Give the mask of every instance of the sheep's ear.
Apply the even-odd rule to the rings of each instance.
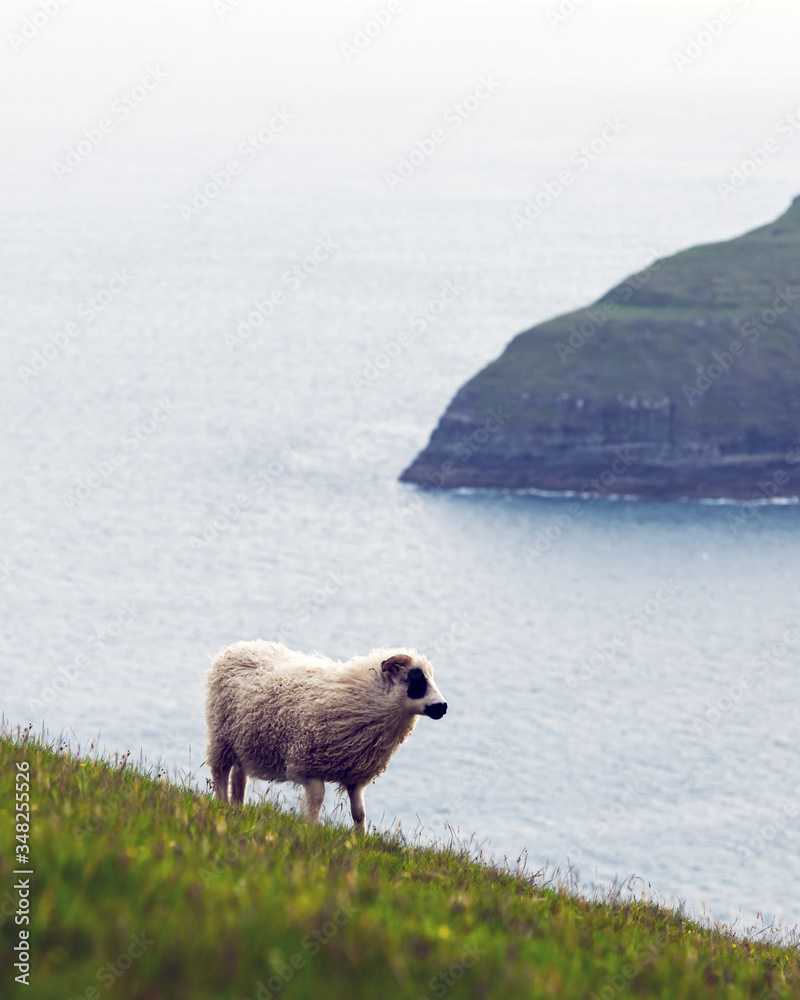
[[[393,674],[397,672],[401,666],[411,666],[414,660],[406,654],[396,654],[382,661],[381,666],[382,672],[390,672]]]

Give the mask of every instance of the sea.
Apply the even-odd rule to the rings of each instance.
[[[727,239],[779,216],[799,192],[800,133],[793,33],[756,5],[740,5],[717,33],[713,3],[444,3],[83,2],[46,17],[28,3],[4,3],[1,22],[0,367],[2,709],[6,727],[30,726],[85,752],[122,754],[205,789],[204,675],[214,654],[231,641],[260,637],[344,660],[378,646],[413,646],[430,656],[449,709],[442,721],[424,719],[366,794],[368,822],[413,838],[459,843],[495,862],[602,893],[616,886],[741,930],[792,929],[800,919],[800,506],[770,502],[757,482],[750,502],[638,502],[494,491],[429,492],[397,482],[459,387],[498,355],[517,332],[588,302],[655,259],[695,244]],[[257,782],[253,793],[298,808],[294,789]],[[342,799],[329,787],[325,815],[349,823]]]

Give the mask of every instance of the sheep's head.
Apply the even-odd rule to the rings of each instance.
[[[383,660],[381,664],[382,675],[386,678],[394,689],[404,697],[407,710],[412,714],[429,716],[434,719],[440,719],[447,712],[447,705],[433,680],[433,668],[425,656],[413,657],[404,653],[397,653]]]

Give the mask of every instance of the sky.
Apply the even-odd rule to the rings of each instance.
[[[553,123],[574,119],[577,134],[649,95],[649,120],[636,119],[636,137],[625,142],[631,159],[645,171],[650,157],[673,156],[677,170],[699,152],[696,131],[683,131],[688,109],[706,114],[709,145],[727,143],[731,170],[749,149],[758,149],[774,131],[778,118],[800,106],[795,67],[800,8],[793,0],[663,1],[582,0],[472,3],[425,0],[314,3],[238,0],[5,0],[0,11],[0,108],[6,127],[0,162],[6,176],[40,174],[50,180],[52,159],[103,116],[116,98],[130,91],[152,67],[160,67],[168,83],[147,109],[148,121],[165,131],[162,151],[136,164],[142,171],[167,169],[188,143],[208,138],[208,153],[236,139],[262,106],[290,102],[304,122],[310,150],[334,118],[345,141],[369,144],[376,132],[424,133],[428,122],[409,118],[412,94],[430,94],[431,108],[470,92],[484,73],[501,81],[508,128],[518,130],[521,144],[558,132]],[[755,201],[750,212],[727,212],[720,216],[719,236],[731,235],[761,218]],[[764,174],[793,176],[797,158],[777,157]],[[376,95],[375,120],[364,113],[364,93]]]
[[[723,83],[748,89],[793,82],[791,75],[800,11],[792,0],[550,0],[481,3],[435,0],[377,0],[371,3],[252,0],[51,0],[4,0],[0,23],[5,42],[0,72],[5,79],[25,79],[28,73],[88,80],[95,74],[123,69],[120,58],[168,56],[176,76],[236,80],[288,79],[307,84],[375,84],[423,88],[472,77],[475,50],[512,84],[541,87],[544,100],[557,100],[552,83],[594,84],[613,78],[632,87],[654,86],[674,92],[690,89],[702,92]],[[379,14],[379,27],[370,29],[370,46],[348,60],[346,45],[355,45],[356,32]],[[692,62],[690,72],[676,73],[676,58],[694,38],[703,54]],[[34,19],[34,37],[25,39],[24,23]]]

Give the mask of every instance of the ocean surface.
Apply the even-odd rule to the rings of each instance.
[[[366,795],[368,821],[425,836],[472,836],[489,857],[576,872],[584,886],[632,878],[635,890],[739,926],[799,922],[800,842],[800,509],[797,505],[604,502],[497,492],[428,493],[397,483],[458,387],[533,323],[588,302],[656,257],[742,232],[780,215],[799,191],[800,137],[779,123],[800,104],[791,46],[756,12],[682,73],[673,59],[702,28],[703,5],[674,4],[649,21],[624,5],[587,6],[563,24],[548,24],[545,5],[411,6],[348,59],[369,5],[207,5],[90,3],[65,9],[0,66],[4,142],[0,150],[0,375],[2,700],[6,720],[162,764],[204,782],[203,678],[211,657],[232,640],[260,637],[344,659],[379,645],[412,645],[429,654],[450,709],[443,721],[424,720]],[[732,195],[719,187],[773,135],[780,144]],[[8,4],[1,35],[18,30],[28,6]],[[542,209],[527,226],[513,221],[531,200]],[[325,807],[348,821],[331,787]]]

